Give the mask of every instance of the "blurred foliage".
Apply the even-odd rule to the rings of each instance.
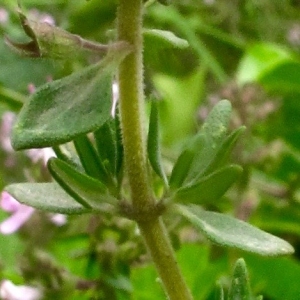
[[[196,299],[214,299],[216,281],[229,289],[233,263],[239,256],[244,257],[249,270],[251,285],[255,295],[264,295],[265,300],[298,300],[300,293],[300,111],[300,1],[264,0],[227,1],[223,0],[174,0],[168,7],[155,2],[145,9],[145,28],[170,30],[190,43],[190,48],[162,49],[158,55],[146,49],[145,84],[147,99],[157,99],[161,119],[164,166],[169,173],[179,151],[186,140],[197,131],[213,105],[221,99],[228,98],[235,109],[231,124],[232,129],[244,125],[248,128],[237,145],[232,160],[243,166],[244,170],[240,180],[220,201],[207,204],[207,208],[236,216],[289,241],[296,249],[294,256],[287,258],[260,258],[234,250],[222,249],[209,243],[189,226],[167,218],[172,239],[176,248],[179,263]],[[0,276],[21,284],[30,284],[44,288],[46,299],[164,299],[160,283],[133,224],[127,220],[85,215],[69,217],[67,224],[60,228],[53,225],[45,214],[36,211],[34,215],[16,235],[0,236]],[[93,54],[77,60],[51,61],[46,59],[38,60],[19,57],[7,48],[2,37],[0,43],[0,115],[9,110],[18,111],[28,95],[30,85],[39,86],[52,78],[57,79],[98,60]],[[89,39],[106,43],[114,38],[116,0],[89,0],[24,0],[20,3],[29,16],[40,18],[45,14],[52,16],[58,26]],[[49,181],[49,176],[41,164],[34,163],[23,153],[14,153],[0,148],[0,187],[10,183],[24,181]],[[16,12],[16,0],[7,0],[0,4],[0,33],[20,42],[25,40]],[[1,211],[1,220],[5,219],[7,214]],[[0,145],[4,137],[1,130]]]

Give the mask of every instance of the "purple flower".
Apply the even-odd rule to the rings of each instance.
[[[15,232],[30,218],[34,211],[34,208],[25,205],[20,203],[15,199],[8,193],[4,191],[1,195],[1,202],[0,204],[3,210],[12,213],[12,215],[1,223],[0,226],[0,232],[3,234],[11,234]]]
[[[44,22],[49,24],[53,26],[55,25],[55,20],[53,16],[49,14],[42,12],[36,9],[32,9],[27,13],[29,13],[28,18],[33,21],[37,22],[44,23]]]
[[[12,153],[13,151],[10,140],[10,136],[13,124],[15,120],[15,114],[11,112],[5,112],[4,114],[3,112],[0,129],[0,141],[2,149],[8,153]]]
[[[37,288],[31,287],[32,286],[20,285],[16,285],[9,280],[3,280],[0,285],[0,295],[1,299],[6,300],[37,300],[42,299],[42,295],[41,291]]]
[[[35,210],[35,209],[29,206],[20,203],[8,193],[4,191],[1,195],[1,200],[0,205],[3,210],[13,214],[5,220],[0,224],[0,232],[3,234],[11,234],[15,232],[31,217]],[[55,225],[60,226],[64,225],[66,222],[66,216],[61,214],[49,214],[50,219]]]
[[[9,15],[6,9],[1,7],[0,8],[0,26],[2,23],[2,25],[8,22],[9,16]]]

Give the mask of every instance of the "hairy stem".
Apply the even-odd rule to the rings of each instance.
[[[129,42],[133,47],[133,52],[128,55],[120,65],[118,77],[119,82],[120,104],[120,115],[123,138],[124,152],[126,168],[128,175],[131,193],[133,215],[140,215],[137,221],[142,235],[149,251],[158,271],[168,298],[172,300],[191,300],[192,297],[189,291],[178,267],[171,244],[161,217],[154,214],[156,202],[152,194],[148,176],[147,160],[144,127],[144,104],[143,81],[143,47],[142,26],[143,4],[142,0],[119,0],[118,13],[118,22],[117,27],[119,40]],[[143,219],[143,216],[150,216],[154,217]]]

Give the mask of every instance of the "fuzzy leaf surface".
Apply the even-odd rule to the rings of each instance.
[[[75,138],[76,136],[93,131],[97,129],[109,119],[110,113],[112,94],[112,77],[118,65],[129,51],[125,50],[115,55],[109,55],[99,63],[88,67],[78,72],[63,78],[46,84],[39,88],[28,100],[23,107],[19,115],[12,134],[12,145],[17,150],[31,148],[40,148],[65,143]]]
[[[228,299],[229,300],[253,300],[251,293],[249,281],[248,274],[245,262],[243,259],[238,259],[235,265],[234,272],[229,292]]]
[[[8,192],[17,200],[21,203],[44,211],[56,213],[69,214],[79,214],[86,213],[91,211],[89,208],[85,207],[79,203],[62,189],[57,183],[18,183],[16,184],[9,185],[4,189]]]
[[[196,183],[207,170],[210,165],[214,164],[214,168],[217,168],[217,162],[224,163],[224,158],[226,155],[225,146],[221,153],[220,148],[226,137],[231,111],[231,103],[227,100],[221,100],[212,110],[197,135],[192,138],[185,147],[175,163],[170,178],[170,188],[175,189],[184,186]],[[226,145],[228,149],[231,145]]]
[[[202,127],[200,132],[204,137],[203,146],[201,151],[195,149],[195,156],[192,164],[186,179],[186,182],[194,182],[200,178],[212,161],[220,146],[224,140],[227,134],[227,129],[229,124],[231,113],[231,103],[227,100],[222,100],[218,102],[209,114]]]
[[[202,178],[197,182],[191,185],[181,188],[176,192],[175,196],[175,200],[190,203],[199,204],[208,203],[212,203],[219,199],[230,187],[236,180],[242,172],[242,168],[237,165],[229,165],[210,174]]]
[[[116,199],[108,194],[107,189],[105,185],[99,181],[89,176],[78,171],[73,167],[61,160],[56,158],[53,158],[48,161],[48,168],[54,178],[62,188],[81,204],[89,208],[92,208],[96,210],[103,210],[106,206],[110,206],[111,204],[115,204]]]
[[[178,158],[174,165],[169,181],[170,187],[173,189],[179,188],[183,184],[190,169],[195,156],[197,151],[199,152],[203,150],[205,139],[204,135],[200,133],[199,133],[194,137],[192,139],[181,153]]]
[[[178,206],[177,212],[190,222],[210,240],[222,246],[226,246],[231,247],[265,256],[273,256],[292,254],[294,251],[293,247],[285,241],[261,230],[245,222],[223,214],[215,212],[203,211],[200,206],[193,205],[191,206]]]
[[[245,126],[241,126],[232,132],[227,136],[219,147],[210,163],[207,167],[203,175],[209,174],[219,168],[223,166],[227,163],[232,151],[236,144],[240,135],[244,132],[246,128]]]

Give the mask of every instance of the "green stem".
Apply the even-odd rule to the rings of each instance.
[[[142,25],[143,4],[142,0],[119,0],[118,13],[118,22],[117,27],[119,40],[129,42],[133,47],[133,52],[128,55],[120,65],[118,74],[119,86],[120,115],[123,140],[125,163],[129,181],[132,203],[132,208],[134,215],[139,217],[137,221],[142,235],[160,276],[168,298],[172,300],[192,300],[192,297],[178,267],[175,257],[165,226],[158,214],[153,214],[156,210],[156,203],[151,190],[148,173],[144,124],[144,104],[143,81],[143,48]]]
[[[118,11],[118,37],[120,41],[125,41],[133,46],[133,51],[124,59],[119,68],[119,93],[120,115],[123,138],[124,151],[125,161],[127,168],[131,190],[132,204],[141,211],[148,210],[146,206],[154,204],[154,200],[151,200],[151,193],[148,184],[146,153],[144,134],[144,122],[143,118],[144,114],[143,76],[143,62],[142,49],[143,45],[142,30],[142,1],[138,0],[120,0]]]

